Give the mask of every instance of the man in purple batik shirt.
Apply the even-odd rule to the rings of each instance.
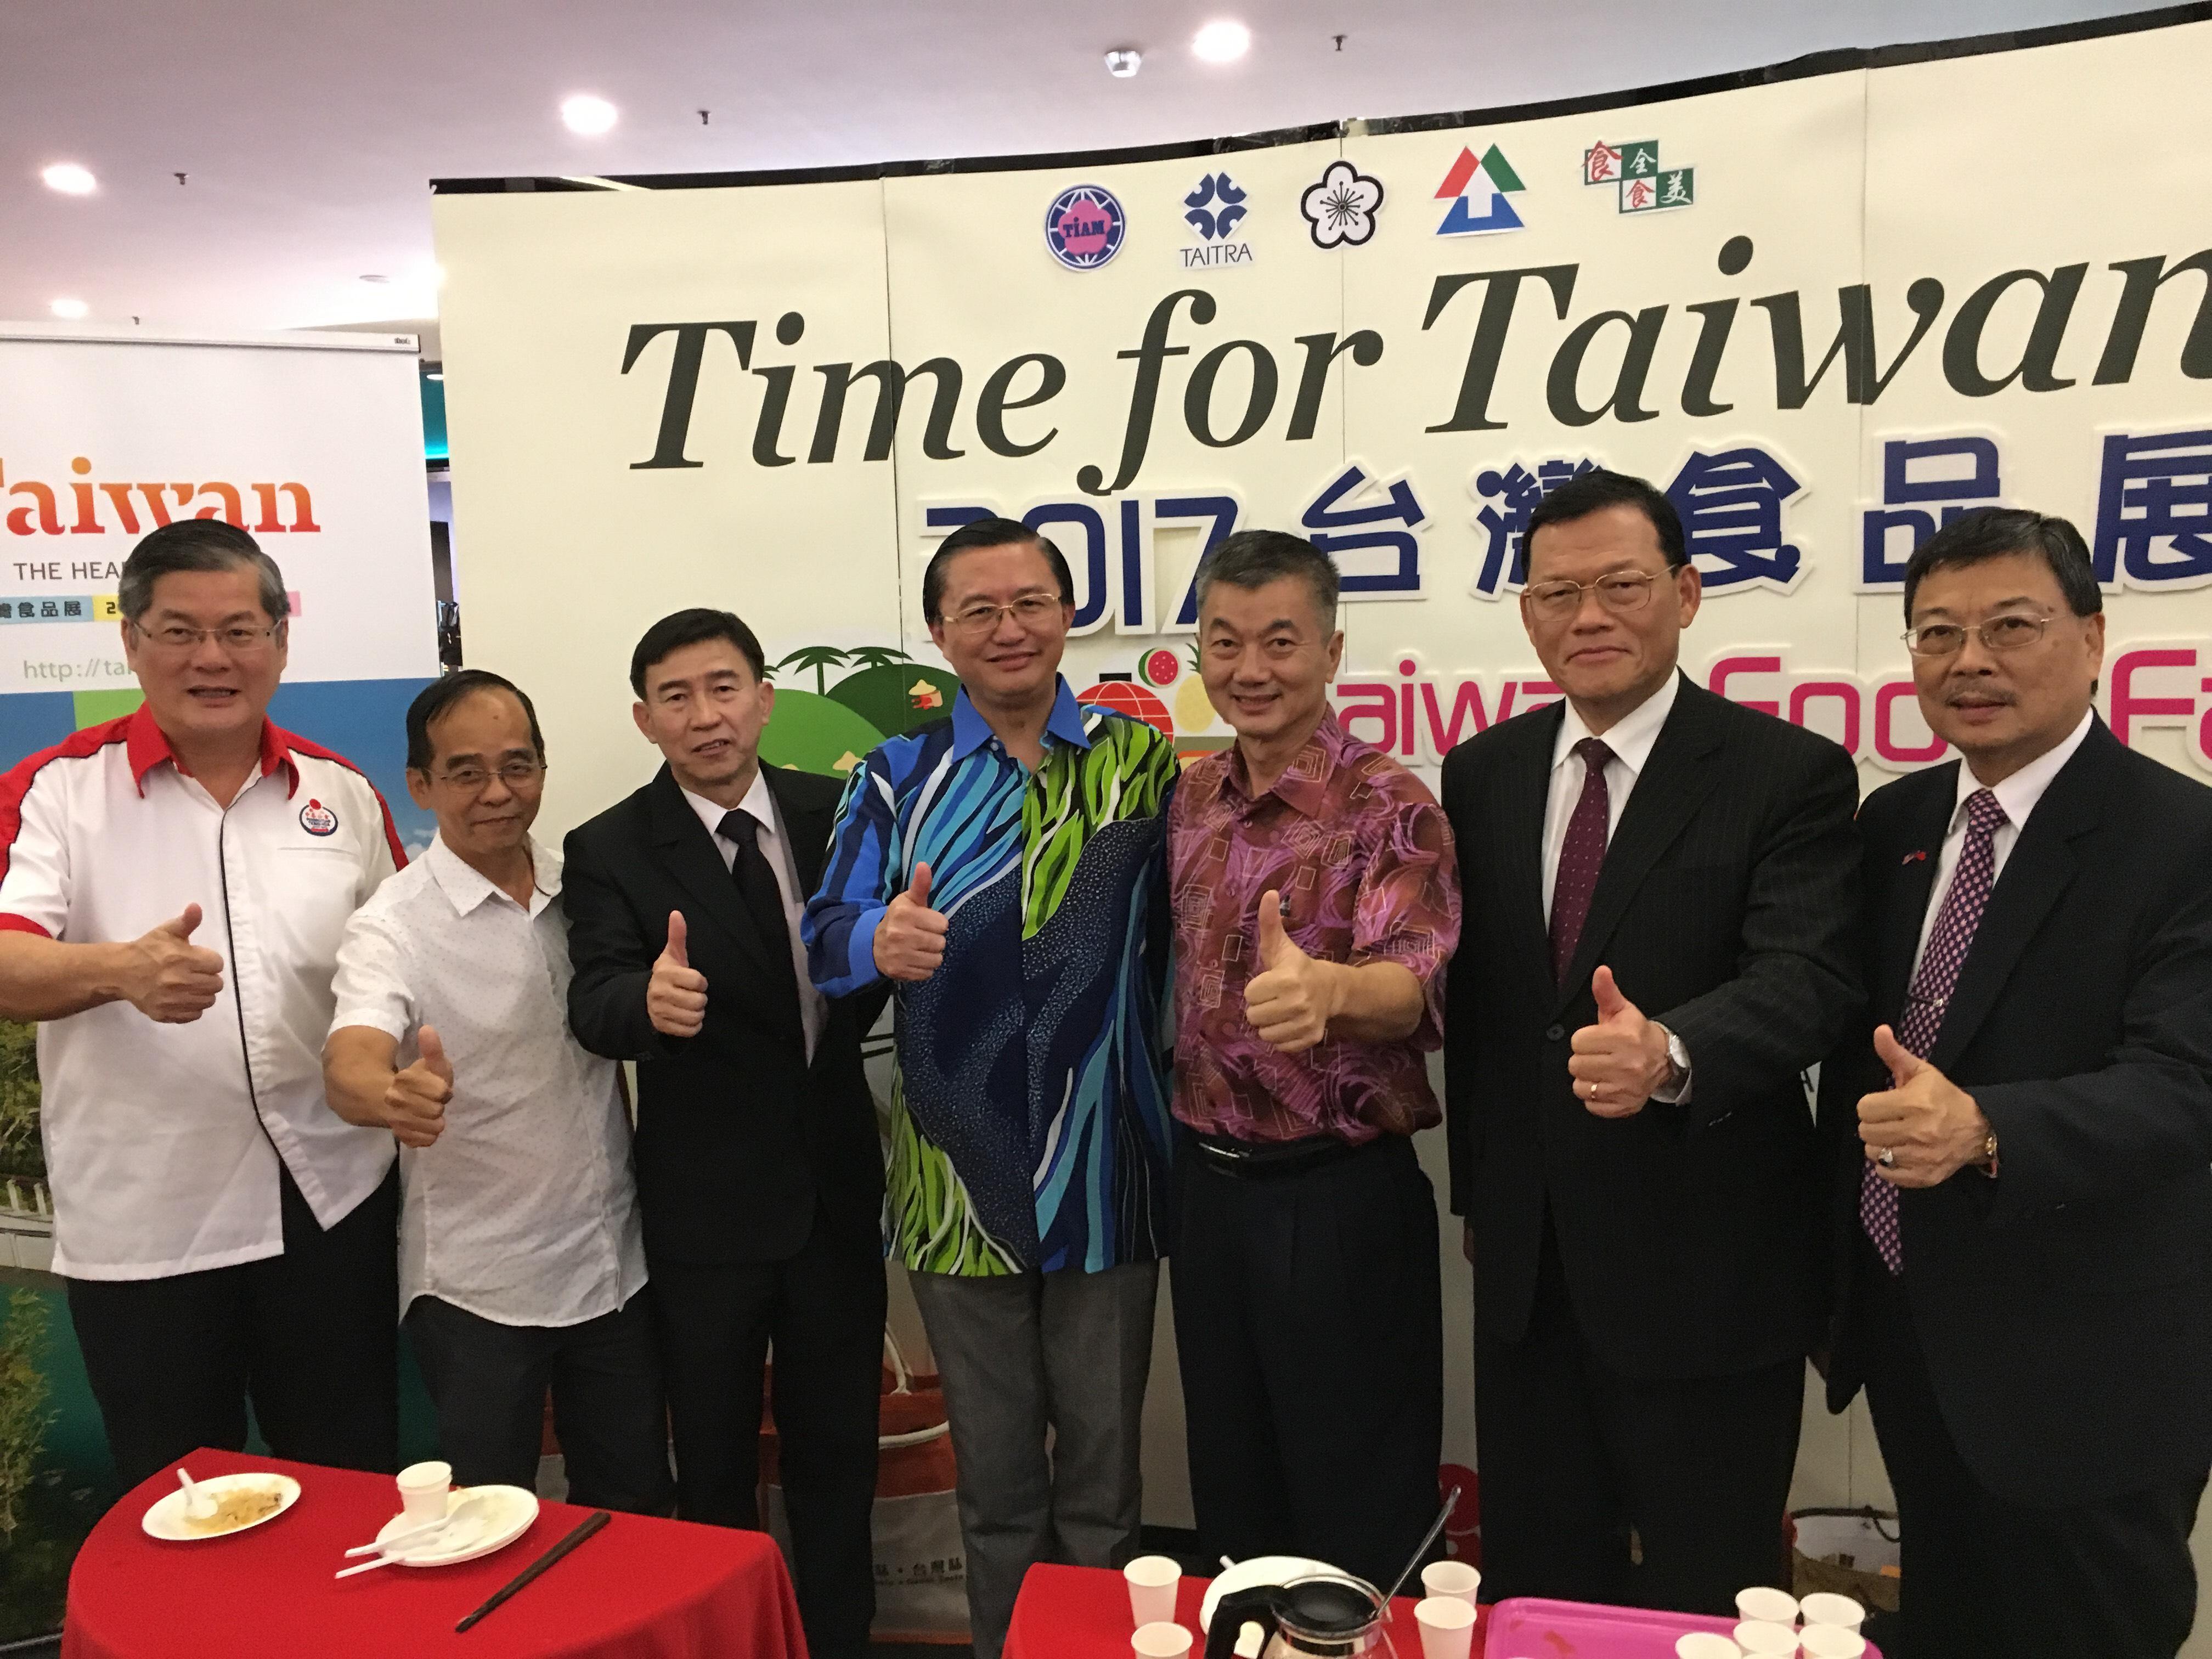
[[[1206,558],[1198,578],[1202,673],[1213,707],[1238,732],[1235,748],[1192,763],[1174,795],[1169,828],[1175,921],[1179,1240],[1172,1282],[1194,1507],[1206,1557],[1286,1553],[1318,1559],[1380,1583],[1404,1561],[1434,1512],[1441,1431],[1442,1341],[1436,1207],[1410,1139],[1442,1118],[1423,1057],[1441,1046],[1444,969],[1460,931],[1458,882],[1450,827],[1433,797],[1402,765],[1341,731],[1326,700],[1342,653],[1334,566],[1309,542],[1279,532],[1231,536]]]

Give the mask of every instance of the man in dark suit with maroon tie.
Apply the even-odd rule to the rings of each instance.
[[[2197,1594],[2189,1537],[2212,1459],[2212,789],[2120,744],[2093,710],[2105,639],[2100,593],[2083,539],[2066,520],[1994,507],[1961,516],[1915,552],[1904,579],[1907,636],[1923,714],[1964,758],[1886,785],[1862,809],[1869,1017],[1823,1073],[1820,1122],[1834,1153],[1837,1310],[1827,1393],[1838,1412],[1864,1387],[1898,1504],[1903,1541],[1902,1631],[1881,1638],[1893,1659],[2172,1656],[2191,1631]]]
[[[1820,1161],[1802,1073],[1839,1040],[1856,1016],[1855,773],[1848,755],[1825,738],[1711,695],[1679,673],[1680,634],[1696,615],[1701,589],[1673,506],[1645,482],[1600,471],[1562,485],[1531,514],[1521,610],[1533,646],[1566,701],[1505,722],[1458,746],[1444,763],[1442,794],[1462,860],[1465,919],[1449,980],[1446,1045],[1453,1209],[1464,1216],[1475,1279],[1477,1425],[1486,1591],[1732,1613],[1737,1589],[1783,1577],[1782,1529],[1802,1416],[1806,1360],[1820,1324]]]

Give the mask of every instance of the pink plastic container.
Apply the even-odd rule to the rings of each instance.
[[[1487,1613],[1483,1659],[1674,1659],[1676,1638],[1696,1630],[1729,1635],[1738,1620],[1530,1598],[1512,1598],[1496,1604]],[[1870,1644],[1866,1650],[1868,1659],[1880,1659],[1879,1650]]]

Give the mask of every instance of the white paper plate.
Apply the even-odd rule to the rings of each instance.
[[[528,1529],[538,1514],[538,1502],[534,1493],[514,1486],[491,1485],[453,1490],[448,1495],[448,1514],[469,1499],[481,1498],[491,1500],[492,1518],[482,1527],[470,1528],[465,1535],[430,1539],[396,1552],[398,1564],[413,1567],[442,1566],[473,1560],[498,1551],[516,1540]],[[421,1523],[400,1513],[386,1522],[377,1535],[377,1541],[416,1529]]]
[[[201,1491],[213,1498],[234,1489],[259,1487],[274,1489],[281,1495],[277,1509],[257,1520],[224,1531],[210,1533],[188,1529],[185,1524],[185,1494],[181,1486],[166,1494],[149,1507],[142,1518],[142,1528],[149,1536],[168,1541],[196,1542],[234,1536],[283,1515],[301,1496],[301,1486],[293,1478],[272,1471],[223,1475],[194,1483]]]

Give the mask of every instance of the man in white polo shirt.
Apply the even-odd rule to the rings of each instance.
[[[404,860],[380,796],[349,763],[269,723],[265,711],[287,661],[289,602],[279,570],[245,532],[216,520],[188,520],[156,529],[133,550],[119,580],[123,648],[146,696],[136,714],[79,732],[0,777],[0,1016],[38,1022],[45,1145],[57,1210],[54,1270],[68,1279],[72,1320],[120,1479],[133,1485],[198,1446],[243,1447],[248,1398],[262,1435],[281,1456],[374,1470],[396,1465],[396,1176],[390,1134],[345,1124],[326,1109],[319,1061],[337,946],[348,917]]]
[[[659,1514],[674,1506],[662,1380],[645,1291],[647,1273],[618,1065],[585,1051],[568,1030],[568,959],[560,857],[532,839],[545,774],[543,737],[527,696],[498,674],[464,669],[426,687],[407,711],[409,791],[438,820],[438,837],[422,859],[380,889],[349,924],[339,954],[336,1012],[324,1059],[331,1106],[350,1122],[390,1130],[403,1144],[400,1291],[404,1322],[437,1410],[441,1449],[461,1485],[534,1483],[549,1385],[574,1504]]]

